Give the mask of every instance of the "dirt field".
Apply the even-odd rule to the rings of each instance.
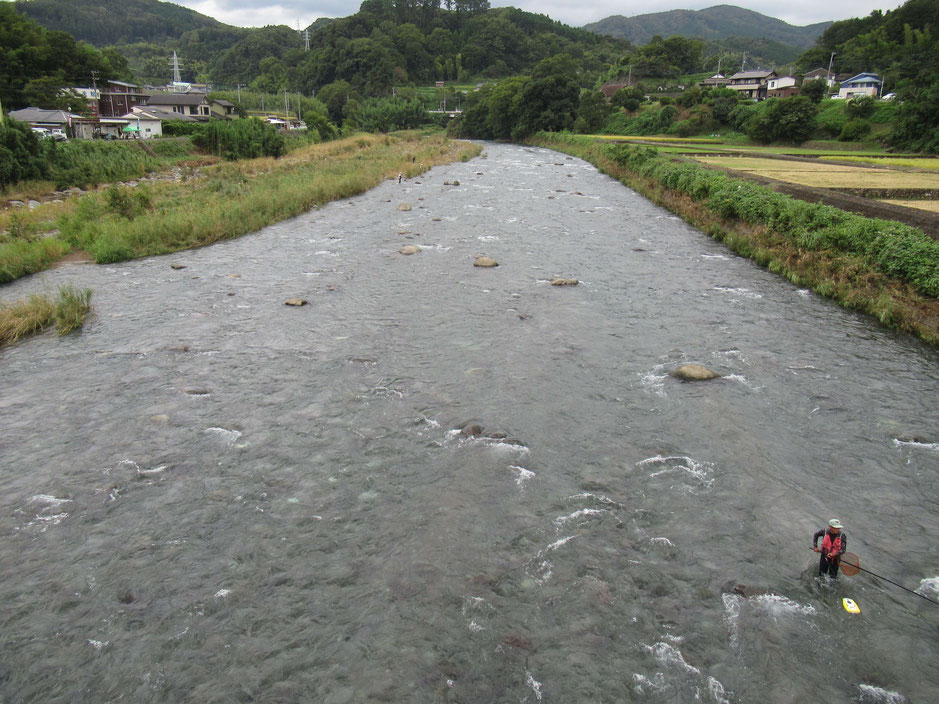
[[[939,173],[921,173],[858,165],[854,166],[813,162],[802,160],[767,159],[756,157],[735,157],[697,157],[697,160],[708,165],[741,172],[749,173],[803,186],[833,189],[934,189],[939,193]]]

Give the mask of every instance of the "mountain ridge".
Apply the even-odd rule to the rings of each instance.
[[[655,35],[665,37],[677,35],[692,38],[715,40],[730,36],[753,38],[764,38],[805,49],[810,48],[833,21],[824,22],[803,26],[791,25],[781,20],[733,5],[718,5],[700,10],[675,10],[631,16],[614,15],[586,25],[584,29],[617,38],[625,39],[636,45],[646,44]]]

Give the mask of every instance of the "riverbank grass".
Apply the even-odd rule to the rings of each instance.
[[[0,347],[11,344],[24,337],[42,332],[54,325],[59,335],[64,335],[82,327],[86,317],[90,311],[92,291],[88,289],[79,290],[69,284],[59,288],[55,298],[47,294],[35,294],[26,299],[0,305]]]
[[[412,132],[389,136],[363,135],[306,147],[279,159],[264,158],[219,164],[205,169],[199,177],[182,184],[160,184],[145,187],[146,193],[135,194],[134,200],[140,207],[122,208],[130,194],[87,195],[74,213],[59,220],[60,237],[70,245],[88,252],[100,264],[194,248],[244,235],[335,200],[357,195],[400,173],[409,179],[435,166],[478,154],[480,146],[450,141],[442,135]]]

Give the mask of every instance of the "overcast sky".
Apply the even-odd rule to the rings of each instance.
[[[576,2],[561,0],[522,0],[510,1],[490,0],[493,6],[513,6],[549,16],[570,25],[579,26],[613,15],[627,16],[678,9],[701,9],[720,4],[732,4],[778,18],[795,25],[804,25],[829,20],[836,20],[868,15],[874,9],[893,9],[903,4],[901,0],[831,0],[825,3],[814,0],[744,0],[739,2],[714,0],[678,0],[654,3],[641,0],[583,0]],[[344,17],[356,12],[362,0],[281,0],[271,3],[260,0],[171,0],[226,23],[239,26],[262,26],[272,24],[284,24],[295,28],[298,20],[303,28],[319,17]]]

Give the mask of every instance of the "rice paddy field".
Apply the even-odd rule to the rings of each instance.
[[[884,203],[917,209],[939,214],[939,200],[912,200],[906,199],[902,200],[896,199],[892,200],[887,199],[879,201]]]
[[[736,170],[795,184],[812,187],[835,188],[915,189],[939,189],[939,174],[873,169],[836,164],[789,161],[756,157],[743,157],[729,156],[723,157],[698,156],[697,160],[707,165]]]
[[[939,171],[939,158],[919,157],[882,157],[884,158],[861,156],[834,156],[826,155],[819,158],[825,160],[835,160],[845,162],[854,162],[886,166],[895,166],[934,170]]]

